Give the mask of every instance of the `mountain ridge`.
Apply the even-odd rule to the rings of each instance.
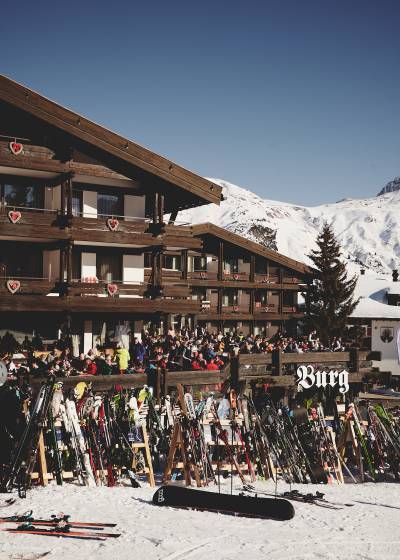
[[[396,178],[385,186],[376,197],[357,199],[347,198],[337,202],[310,207],[265,199],[248,190],[223,180],[214,178],[210,180],[222,186],[224,199],[219,206],[213,205],[182,211],[179,218],[192,223],[211,222],[239,234],[297,260],[311,264],[308,254],[315,246],[317,235],[325,221],[331,224],[335,234],[342,247],[343,256],[353,270],[358,270],[362,267],[381,274],[389,274],[392,269],[400,267],[400,178]],[[392,183],[396,184],[398,179],[399,187],[390,190],[388,186]]]

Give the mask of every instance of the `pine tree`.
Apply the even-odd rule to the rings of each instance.
[[[316,277],[305,294],[306,314],[306,319],[310,329],[316,329],[318,336],[325,345],[329,345],[333,337],[343,335],[347,320],[357,305],[359,300],[354,300],[353,296],[358,276],[348,277],[346,266],[341,259],[341,249],[329,225],[326,222],[317,238],[318,249],[313,251],[308,255],[316,268]]]

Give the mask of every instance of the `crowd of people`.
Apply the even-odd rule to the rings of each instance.
[[[56,343],[50,351],[34,351],[27,337],[21,347],[21,354],[4,353],[0,357],[10,374],[20,374],[27,373],[39,377],[52,373],[59,377],[74,375],[107,375],[133,373],[147,373],[159,369],[173,371],[194,371],[198,370],[217,371],[224,367],[230,357],[240,354],[268,353],[280,349],[284,352],[300,353],[330,351],[334,352],[346,350],[346,346],[339,337],[334,337],[329,346],[323,345],[314,329],[307,336],[293,337],[279,331],[271,338],[261,335],[246,335],[239,333],[208,332],[201,326],[192,331],[185,329],[178,331],[171,329],[164,335],[143,332],[141,336],[133,338],[128,348],[123,347],[121,342],[114,347],[90,349],[87,353],[82,353],[78,356],[72,356],[69,344]]]
[[[278,331],[271,339],[261,335],[246,335],[239,333],[208,332],[202,327],[198,327],[193,331],[183,329],[179,331],[170,330],[165,335],[145,333],[132,340],[129,348],[125,348],[119,343],[115,348],[99,349],[92,349],[77,356],[73,356],[68,345],[56,343],[49,352],[34,352],[27,338],[21,349],[23,353],[17,358],[7,353],[1,357],[10,374],[26,372],[39,377],[52,373],[60,377],[82,374],[91,375],[107,375],[131,373],[148,373],[159,368],[174,371],[200,370],[213,371],[222,369],[230,357],[239,354],[258,354],[271,352],[280,348],[283,352],[339,352],[347,349],[340,337],[334,337],[329,346],[323,345],[314,329],[308,336],[292,337]]]

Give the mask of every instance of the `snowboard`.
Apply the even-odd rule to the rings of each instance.
[[[214,512],[242,516],[281,520],[288,520],[294,517],[295,511],[292,504],[286,499],[263,498],[241,495],[232,495],[185,488],[180,486],[169,485],[167,486],[161,486],[155,493],[153,497],[153,504],[160,506],[165,506]]]

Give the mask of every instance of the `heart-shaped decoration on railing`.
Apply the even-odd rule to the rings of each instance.
[[[107,225],[110,230],[111,231],[115,231],[118,229],[119,223],[118,219],[114,218],[111,218],[107,219]]]
[[[118,292],[118,286],[115,284],[110,283],[106,286],[108,294],[112,297],[113,296]]]
[[[13,141],[9,143],[10,152],[11,151],[14,155],[18,155],[21,154],[23,150],[23,146],[21,143],[14,141]]]
[[[20,281],[11,279],[6,282],[6,286],[8,290],[9,290],[11,294],[14,294],[20,289],[21,285]]]
[[[8,217],[11,222],[11,223],[15,224],[21,219],[22,215],[20,211],[12,210],[8,212]]]

